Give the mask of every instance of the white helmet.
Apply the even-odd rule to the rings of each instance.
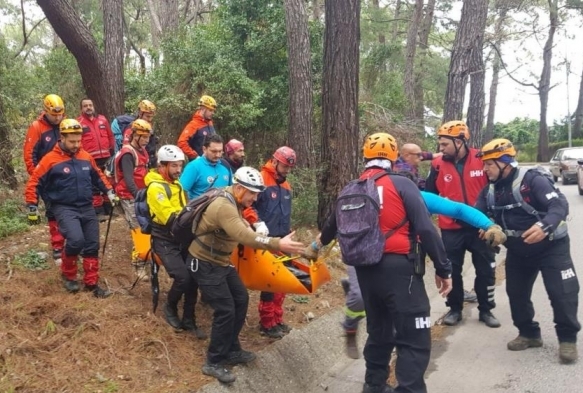
[[[163,162],[168,162],[185,161],[185,155],[181,149],[174,145],[164,145],[157,151],[158,164],[161,164]]]
[[[264,192],[265,188],[263,179],[259,171],[251,167],[245,166],[238,169],[234,174],[233,183],[238,184],[249,190],[253,192]]]

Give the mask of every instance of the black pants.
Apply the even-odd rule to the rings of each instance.
[[[207,363],[218,363],[226,359],[229,352],[241,350],[239,335],[244,323],[248,308],[249,298],[248,293],[237,272],[232,266],[222,266],[210,262],[199,260],[189,255],[187,262],[192,265],[191,273],[198,282],[201,293],[214,311],[210,341],[207,353]]]
[[[422,277],[415,274],[413,264],[405,255],[385,254],[379,264],[365,267],[357,267],[356,271],[363,298],[366,313],[368,337],[364,350],[366,365],[365,383],[372,386],[384,386],[388,377],[390,356],[393,348],[397,348],[398,358],[396,368],[396,377],[399,384],[396,392],[423,393],[427,392],[424,380],[424,374],[429,362],[431,346],[430,317],[430,306]]]
[[[153,236],[152,239],[154,252],[159,256],[167,272],[173,280],[172,285],[168,293],[167,301],[172,308],[176,308],[183,294],[184,295],[183,314],[183,320],[187,320],[191,319],[195,322],[195,316],[194,312],[197,299],[198,283],[192,278],[185,260],[186,253],[181,252],[180,244],[172,242]]]
[[[495,307],[494,295],[495,289],[495,253],[486,243],[479,238],[477,230],[473,228],[464,228],[466,229],[446,230],[441,230],[442,238],[445,248],[448,257],[452,263],[452,290],[447,298],[447,305],[454,311],[461,311],[463,307],[464,292],[462,275],[464,259],[466,250],[472,253],[472,260],[476,273],[476,277],[474,283],[474,287],[478,300],[478,308],[480,312],[488,312]]]
[[[577,332],[581,329],[577,318],[579,285],[570,253],[570,245],[569,236],[552,242],[552,246],[543,253],[526,258],[508,251],[506,262],[506,270],[507,292],[509,299],[513,321],[521,336],[532,338],[541,338],[539,323],[533,320],[535,313],[531,297],[533,286],[540,270],[542,275],[545,288],[551,303],[554,315],[555,329],[560,342],[576,342]]]

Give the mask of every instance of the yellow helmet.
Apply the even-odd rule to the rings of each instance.
[[[49,114],[54,116],[63,115],[65,110],[64,103],[61,97],[55,94],[50,94],[44,97],[43,104],[45,112]]]
[[[59,127],[60,129],[60,133],[63,134],[80,134],[83,132],[81,124],[75,119],[63,119],[60,123]]]
[[[464,140],[468,141],[470,138],[470,134],[469,130],[467,126],[464,121],[458,120],[455,120],[444,123],[439,129],[438,132],[438,137],[444,137],[455,138]]]
[[[492,159],[497,160],[504,156],[515,157],[517,153],[511,141],[507,139],[502,138],[498,138],[491,141],[485,144],[477,155],[477,157],[481,158],[483,161]]]
[[[398,145],[396,139],[391,135],[387,133],[375,133],[366,138],[363,148],[363,155],[365,159],[383,158],[395,162],[398,157]]]
[[[151,113],[155,113],[156,111],[156,107],[154,103],[148,100],[141,100],[138,106],[139,111],[142,112]]]
[[[131,123],[131,127],[132,133],[134,133],[141,136],[147,136],[151,134],[152,130],[151,124],[145,120],[141,119],[137,119]]]
[[[204,95],[199,99],[198,104],[199,106],[203,106],[211,110],[216,110],[217,106],[217,104],[214,98],[210,96],[206,95]]]

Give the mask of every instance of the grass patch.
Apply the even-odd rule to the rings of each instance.
[[[30,250],[25,253],[17,255],[13,262],[14,265],[21,266],[27,269],[36,271],[49,269],[49,266],[47,262],[48,256],[42,254],[35,250]]]
[[[0,238],[3,238],[13,234],[24,232],[28,230],[28,225],[26,215],[21,209],[21,204],[17,201],[12,199],[8,199],[0,204]]]

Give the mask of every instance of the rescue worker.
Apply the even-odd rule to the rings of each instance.
[[[232,184],[232,174],[229,168],[225,166],[221,158],[223,153],[223,139],[217,134],[211,134],[204,140],[202,155],[187,164],[180,178],[180,182],[187,193],[189,199],[196,198],[212,187],[217,188],[224,187]]]
[[[138,119],[131,123],[132,136],[129,144],[124,144],[120,151],[116,154],[114,163],[115,167],[115,190],[121,201],[121,205],[127,222],[131,231],[141,232],[140,227],[137,221],[134,205],[134,201],[137,191],[146,187],[144,178],[148,172],[149,159],[149,155],[146,149],[150,139],[151,133],[151,124],[142,119]],[[149,279],[146,272],[146,261],[140,260],[134,244],[132,252],[132,264],[135,270],[135,274],[143,280]]]
[[[64,103],[61,97],[55,94],[49,94],[43,98],[43,110],[37,119],[29,126],[25,139],[23,150],[24,160],[27,172],[30,176],[42,158],[48,153],[52,151],[60,138],[60,134],[59,125],[64,116],[65,108]],[[44,202],[45,206],[45,215],[48,221],[53,260],[57,266],[61,264],[62,260],[62,252],[64,245],[64,239],[59,230],[57,221],[53,213],[50,208],[50,203],[45,199],[43,195],[40,195]],[[34,225],[40,223],[40,217],[35,206],[34,210],[29,210],[28,219],[29,224]]]
[[[198,285],[196,281],[191,275],[185,261],[187,254],[175,240],[170,231],[174,219],[186,204],[186,199],[184,191],[178,180],[185,161],[185,156],[179,148],[173,145],[163,145],[158,152],[158,169],[149,172],[145,177],[145,182],[147,189],[147,202],[152,218],[152,239],[153,251],[161,260],[168,274],[174,279],[163,308],[166,322],[175,329],[182,329],[193,334],[199,339],[206,339],[207,335],[196,323],[195,313]],[[182,321],[178,315],[178,304],[184,294]]]
[[[474,288],[478,299],[479,321],[484,322],[488,327],[495,328],[500,327],[500,323],[491,312],[495,305],[494,297],[495,287],[495,255],[493,249],[480,240],[478,231],[473,229],[466,223],[440,214],[438,223],[445,248],[453,268],[453,288],[446,301],[451,310],[443,318],[443,323],[450,326],[457,325],[462,319],[462,312],[464,300],[464,292],[462,274],[465,253],[469,250],[472,255],[472,260],[476,273]],[[483,171],[483,166],[480,160],[476,157],[477,149],[469,148],[470,131],[465,123],[457,119],[443,124],[438,131],[438,139],[439,149],[443,156],[432,161],[430,172],[426,182],[426,191],[434,193],[451,200],[474,206],[478,195],[487,183],[487,178]]]
[[[392,350],[396,346],[399,356],[396,366],[396,377],[399,385],[395,391],[422,393],[427,392],[423,376],[429,363],[431,346],[430,317],[430,305],[425,289],[423,277],[415,272],[415,264],[411,262],[410,255],[414,254],[413,239],[418,237],[434,263],[436,271],[435,281],[441,295],[446,296],[451,289],[451,264],[447,259],[443,245],[418,189],[412,181],[403,176],[383,176],[375,181],[382,194],[379,221],[382,231],[394,231],[386,240],[382,260],[374,265],[355,267],[366,312],[368,337],[364,350],[366,369],[363,393],[384,393],[392,391],[386,382],[389,375],[389,362]],[[369,178],[383,171],[390,171],[398,155],[397,141],[387,133],[376,133],[367,137],[363,147],[365,169],[360,179]],[[321,244],[327,245],[336,237],[337,231],[336,215],[332,213],[323,226],[320,239]],[[389,205],[389,209],[382,208]]]
[[[36,210],[38,202],[37,191],[50,205],[59,225],[60,230],[66,240],[61,266],[61,271],[65,289],[74,294],[80,289],[77,279],[77,262],[79,255],[82,255],[84,275],[84,289],[93,292],[94,297],[105,298],[112,294],[98,286],[99,274],[99,223],[92,205],[92,186],[99,188],[109,199],[112,205],[119,201],[107,180],[89,153],[81,149],[82,127],[76,119],[63,119],[60,124],[61,141],[55,146],[53,150],[44,156],[36,167],[27,183],[25,191],[25,200],[31,210]]]
[[[292,198],[291,187],[286,178],[296,164],[296,152],[288,146],[282,146],[275,151],[272,157],[262,168],[261,174],[267,190],[259,195],[251,210],[245,211],[245,217],[254,227],[257,233],[267,236],[283,237],[291,232],[291,214]],[[281,338],[292,330],[283,320],[283,305],[285,298],[285,293],[276,293],[261,291],[258,308],[260,319],[260,333],[271,338]]]
[[[115,140],[109,124],[106,118],[95,111],[93,101],[88,98],[83,98],[80,103],[81,114],[77,119],[83,128],[82,143],[82,148],[90,154],[94,159],[97,165],[102,171],[105,170],[106,164],[114,154],[115,150]],[[97,215],[103,220],[107,219],[107,215],[111,212],[111,205],[105,201],[98,189],[94,189],[93,205],[96,210]]]
[[[146,121],[152,125],[157,109],[155,104],[151,101],[144,99],[138,103],[137,115],[125,115],[117,116],[111,124],[111,128],[115,137],[116,143],[116,153],[120,150],[123,145],[129,143],[131,139],[131,124],[134,120],[141,119]],[[156,149],[159,137],[155,136],[152,128],[150,140],[146,148],[150,157],[149,168],[155,168],[157,164],[156,157]]]
[[[243,209],[249,208],[265,188],[261,175],[256,169],[249,167],[242,167],[234,174],[234,185],[225,188],[225,194],[212,201],[204,212],[194,233],[197,238],[190,244],[187,265],[191,267],[191,273],[199,283],[200,291],[214,311],[210,342],[207,352],[207,360],[202,369],[203,374],[215,377],[222,383],[233,383],[237,377],[223,366],[252,362],[256,357],[254,353],[242,350],[239,338],[239,334],[245,322],[249,299],[248,293],[237,272],[231,264],[230,255],[239,243],[253,248],[297,254],[305,247],[300,243],[292,240],[293,232],[282,238],[266,237],[254,232],[247,221],[242,216]]]
[[[540,271],[553,311],[555,328],[559,343],[559,358],[562,363],[572,363],[579,359],[576,342],[580,324],[577,317],[579,285],[570,253],[570,240],[567,230],[566,218],[568,214],[569,206],[567,200],[548,178],[535,170],[528,171],[524,168],[519,168],[516,159],[516,150],[508,139],[494,139],[483,146],[479,154],[484,164],[484,170],[490,183],[479,195],[476,207],[489,214],[506,232],[508,239],[505,245],[507,249],[505,270],[506,274],[506,288],[509,299],[513,322],[519,331],[518,336],[507,344],[508,350],[519,351],[543,345],[539,323],[534,320],[535,311],[531,299],[533,285]],[[517,192],[522,201],[516,199]]]
[[[231,139],[225,144],[224,149],[224,156],[222,159],[223,164],[230,169],[233,174],[236,170],[243,166],[245,158],[245,152],[243,143],[235,139]]]
[[[191,161],[203,154],[203,145],[206,137],[216,133],[213,124],[212,118],[217,108],[217,104],[214,98],[208,95],[204,95],[199,98],[198,104],[199,108],[193,115],[189,123],[185,126],[180,135],[177,144]]]

